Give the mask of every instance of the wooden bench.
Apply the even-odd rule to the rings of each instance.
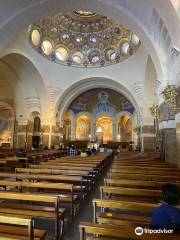
[[[77,194],[76,196],[74,193],[73,185],[71,184],[58,183],[38,182],[26,182],[10,181],[6,180],[4,181],[0,180],[0,186],[2,186],[6,188],[7,190],[7,187],[11,187],[15,188],[14,190],[22,192],[25,191],[33,191],[33,189],[38,190],[45,190],[42,192],[49,193],[50,193],[54,195],[53,193],[55,193],[58,195],[60,202],[66,203],[70,204],[71,208],[71,215],[73,216],[76,214],[80,204],[80,199]]]
[[[155,181],[151,181],[135,180],[120,179],[116,179],[106,178],[104,180],[105,185],[109,186],[122,187],[126,187],[141,188],[158,189],[159,189],[165,184],[170,182],[167,181],[161,181],[159,182]],[[176,183],[176,185],[180,186],[180,183]]]
[[[139,174],[135,172],[133,174],[125,173],[127,174],[123,173],[108,173],[108,178],[119,179],[126,179],[131,180],[129,179],[141,180],[146,181],[144,180],[151,181],[163,181],[176,182],[180,182],[180,176],[173,176],[175,175],[167,176],[159,175],[155,175],[152,173],[151,175],[145,174]]]
[[[158,201],[161,197],[162,199],[162,194],[161,190],[140,189],[134,188],[113,187],[112,187],[106,186],[102,186],[101,185],[100,190],[101,199],[107,198],[108,195],[108,198],[113,199],[115,198],[116,199],[114,196],[126,197],[125,198],[125,200],[128,200],[129,197],[135,197],[136,199],[136,201],[140,201],[142,197],[142,199],[148,199],[148,201],[152,200],[153,201]]]
[[[32,217],[18,216],[13,216],[10,214],[0,214],[0,239],[4,239],[2,240],[9,239],[17,239],[22,240],[26,239],[31,240],[37,239],[38,240],[45,240],[46,235],[46,231],[38,229],[34,229],[34,221]]]
[[[127,201],[108,200],[100,199],[93,199],[93,217],[94,223],[109,224],[122,225],[137,226],[139,225],[144,227],[148,227],[150,223],[152,211],[158,206],[158,204],[152,203],[133,202]],[[123,213],[116,213],[112,212],[112,209],[117,210],[122,212],[123,210]],[[96,211],[99,207],[101,211]],[[105,213],[104,209],[108,209],[107,213],[106,211]],[[128,213],[124,213],[124,211],[128,211]],[[143,214],[149,215],[147,216],[142,215]],[[141,214],[140,216],[139,213],[141,213]]]
[[[79,226],[80,234],[80,240],[106,240],[121,239],[130,239],[135,240],[133,239],[148,240],[175,240],[179,239],[179,235],[177,234],[154,234],[156,233],[148,234],[144,234],[139,236],[135,234],[135,229],[134,227],[126,226],[116,226],[105,224],[96,224],[88,222],[80,222]]]
[[[41,217],[49,219],[54,219],[55,221],[55,238],[58,239],[60,235],[60,232],[62,235],[63,229],[64,215],[65,211],[64,209],[60,209],[59,206],[59,197],[50,195],[40,194],[21,193],[17,192],[18,193],[12,192],[0,191],[0,200],[2,200],[6,202],[1,202],[0,211],[0,213],[12,214],[12,215],[16,216],[16,215],[25,217],[29,216],[30,217]],[[30,204],[23,204],[22,201],[25,201],[29,203],[31,202],[43,204],[44,203],[53,204],[54,206],[50,208],[46,207],[42,205],[35,206]],[[17,201],[21,203],[15,203],[10,201]],[[60,226],[60,222],[61,224],[61,229]]]
[[[130,169],[131,170],[127,169],[123,169],[123,168],[121,169],[111,168],[109,172],[110,173],[120,173],[125,174],[127,173],[132,174],[136,173],[137,174],[144,174],[151,175],[153,173],[155,175],[173,175],[175,174],[176,176],[180,176],[180,172],[179,170],[175,171],[177,170],[170,171],[166,171],[156,168],[158,169],[152,170],[154,171],[143,169],[145,170],[139,169],[132,170]]]

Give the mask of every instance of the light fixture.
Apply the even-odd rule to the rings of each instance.
[[[163,95],[165,99],[165,103],[166,102],[174,108],[176,108],[176,98],[177,94],[178,94],[176,90],[176,86],[174,85],[167,85],[167,87],[163,90],[161,94],[163,94]]]
[[[96,132],[99,133],[103,133],[103,131],[101,127],[98,127]]]
[[[159,106],[155,104],[153,104],[151,108],[150,106],[150,109],[149,109],[151,113],[154,117],[155,118],[159,118],[160,113]]]
[[[180,53],[180,49],[176,46],[174,46],[171,50],[172,55],[178,57],[178,56]]]

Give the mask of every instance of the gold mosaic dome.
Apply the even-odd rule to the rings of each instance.
[[[140,45],[140,41],[138,37],[124,26],[125,25],[115,23],[113,20],[105,16],[99,15],[95,13],[82,11],[74,11],[72,12],[60,13],[54,16],[51,16],[41,19],[30,26],[29,40],[35,50],[36,50],[45,57],[54,62],[65,65],[79,67],[102,67],[118,63],[125,60],[136,52]]]

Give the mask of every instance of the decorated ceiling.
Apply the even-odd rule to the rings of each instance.
[[[131,31],[127,29],[125,25],[117,23],[105,16],[99,15],[95,13],[83,11],[74,11],[70,12],[60,13],[54,16],[49,16],[41,19],[30,26],[29,37],[30,43],[36,51],[38,51],[41,55],[54,62],[65,65],[77,67],[102,67],[121,62],[125,60],[136,52],[140,45],[140,39]]]
[[[68,110],[72,110],[75,114],[77,114],[84,111],[91,113],[92,113],[97,110],[98,110],[99,104],[103,102],[103,100],[111,111],[111,107],[117,113],[121,111],[127,111],[133,114],[134,110],[133,106],[128,99],[121,94],[113,90],[105,88],[97,88],[85,92],[78,96],[71,104]]]

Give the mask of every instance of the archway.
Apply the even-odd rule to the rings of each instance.
[[[77,118],[76,123],[76,139],[79,140],[89,140],[90,130],[90,123],[91,125],[89,117],[84,115],[81,115]]]
[[[140,113],[140,106],[138,105],[138,101],[129,90],[119,83],[110,79],[102,78],[98,77],[96,78],[92,78],[86,79],[79,81],[74,84],[73,84],[62,93],[58,100],[56,104],[56,110],[59,114],[58,113],[59,117],[60,126],[63,127],[63,122],[64,116],[68,110],[68,109],[71,104],[78,96],[87,91],[90,90],[98,88],[104,88],[113,90],[121,94],[132,104],[139,119]]]
[[[113,122],[111,118],[108,116],[103,116],[99,117],[96,121],[96,134],[97,140],[99,144],[107,144],[107,143],[112,141],[112,135],[113,131],[112,126]]]

